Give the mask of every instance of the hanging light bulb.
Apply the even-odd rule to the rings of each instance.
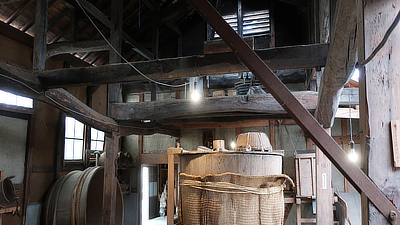
[[[351,161],[356,162],[358,158],[355,148],[355,144],[353,140],[352,124],[351,107],[351,94],[349,97],[349,118],[350,132],[350,136],[351,140],[348,145],[348,156]],[[350,84],[349,82],[349,86],[350,88]]]
[[[357,151],[356,153],[355,145],[354,141],[351,140],[348,145],[349,147],[349,151],[348,156],[351,161],[356,162],[358,158]]]
[[[197,91],[196,84],[197,84],[195,81],[194,86],[194,88],[192,92],[191,93],[191,98],[193,102],[198,102],[200,100],[201,96],[199,92]]]
[[[198,102],[199,101],[201,97],[199,93],[198,94],[197,90],[194,90],[191,94],[191,98],[193,102]]]
[[[236,146],[236,144],[233,140],[231,143],[231,146],[232,150],[235,150]]]

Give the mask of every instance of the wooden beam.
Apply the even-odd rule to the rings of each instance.
[[[43,90],[37,77],[33,76],[31,72],[14,67],[0,61],[0,88],[5,91],[16,94],[32,98],[36,96]]]
[[[153,1],[155,0],[143,0],[145,4],[149,7],[151,11],[156,12],[160,11],[161,9],[158,4]],[[180,36],[182,35],[180,30],[179,27],[173,22],[171,21],[166,23],[166,27],[167,25],[171,30],[173,32],[177,35]]]
[[[234,51],[238,57],[255,75],[260,81],[273,95],[282,105],[305,132],[328,157],[345,177],[350,181],[359,192],[363,192],[380,212],[393,224],[400,224],[400,217],[397,217],[400,213],[396,206],[385,195],[369,177],[355,164],[349,161],[346,153],[335,142],[330,135],[326,133],[319,123],[315,119],[277,78],[270,69],[245,43],[206,0],[188,0],[196,10],[216,31],[230,46]],[[394,14],[398,12],[392,9]],[[384,7],[391,7],[389,4]],[[387,156],[391,154],[382,154]],[[391,118],[389,116],[384,118]]]
[[[89,107],[85,104],[80,101],[67,91],[63,89],[51,89],[45,92],[45,97],[50,100],[48,101],[61,110],[66,112],[69,115],[80,121],[93,127],[99,130],[106,132],[118,131],[118,123],[112,119],[108,117],[102,115]]]
[[[9,4],[15,2],[20,1],[22,0],[0,0],[0,7],[2,5]]]
[[[47,46],[47,58],[57,55],[69,53],[90,52],[109,50],[109,45],[103,40],[93,40],[92,41],[88,41],[66,42],[59,42],[51,44]]]
[[[168,155],[164,153],[160,154],[151,154],[147,153],[145,154],[141,154],[141,156],[140,163],[143,164],[147,165],[164,164],[168,164]],[[177,164],[180,162],[180,159],[178,155],[174,155],[174,163]]]
[[[356,7],[355,0],[350,0],[348,1],[342,0],[337,3],[338,5],[335,16],[335,28],[329,51],[325,69],[321,81],[319,93],[318,107],[315,115],[317,120],[326,128],[332,127],[337,109],[339,105],[339,98],[345,84],[349,81],[351,73],[354,71],[356,59],[356,34],[357,28]]]
[[[26,9],[33,1],[34,0],[27,0],[19,6],[17,10],[16,10],[4,21],[6,24],[10,24],[11,23]]]
[[[33,37],[3,22],[0,22],[0,34],[1,34],[20,43],[29,47],[33,47]]]
[[[208,76],[246,72],[250,71],[236,57],[233,53],[223,53],[221,54],[213,54],[201,56],[194,56],[174,58],[140,62],[131,62],[135,67],[152,79],[157,80],[177,79],[201,76]],[[140,75],[131,67],[127,63],[122,63],[83,69],[74,68],[54,70],[39,72],[36,74],[40,79],[43,86],[48,88],[74,86],[81,86],[99,84],[103,84],[127,82],[138,82],[147,81],[147,79]],[[320,66],[324,66],[329,44],[323,44],[321,45],[313,45],[284,47],[255,51],[259,56],[275,70],[309,68]]]
[[[49,22],[48,26],[48,30],[49,30],[56,25],[66,16],[73,10],[69,8],[67,8],[58,15],[50,22]]]
[[[251,127],[266,126],[270,126],[270,124],[271,124],[269,120],[256,120],[252,121],[243,121],[235,122],[215,123],[209,123],[189,124],[189,123],[173,125],[170,126],[171,129],[204,129],[223,128],[229,128],[233,127],[237,128],[244,127]]]
[[[122,37],[125,41],[128,44],[132,46],[133,46],[133,50],[147,59],[151,60],[155,58],[154,57],[153,53],[148,50],[144,47],[138,42],[129,35],[127,33],[123,32],[122,33]]]
[[[92,65],[70,54],[64,54],[60,55],[54,56],[54,58],[59,60],[62,61],[68,62],[71,66],[78,67],[92,67]]]
[[[172,118],[187,116],[195,117],[198,115],[205,115],[215,113],[221,114],[222,113],[234,112],[245,113],[243,112],[266,114],[285,114],[286,112],[277,101],[273,98],[271,94],[266,94],[264,95],[235,96],[204,98],[197,103],[193,103],[190,99],[182,99],[163,101],[127,103],[117,103],[112,105],[112,112],[111,117],[119,121],[126,120],[132,120],[136,121],[145,120],[162,120]],[[317,92],[293,92],[294,96],[309,110],[314,110],[317,102]]]
[[[109,29],[113,29],[114,24],[109,20],[107,16],[102,13],[99,9],[92,4],[86,0],[78,0],[82,7],[86,10],[102,23]],[[152,59],[150,52],[141,45],[131,37],[129,35],[122,31],[122,38],[127,42],[135,47],[133,50],[134,50],[140,54],[144,57],[148,59]]]
[[[41,71],[45,70],[46,53],[47,31],[47,24],[48,4],[48,0],[36,0],[35,23],[34,28],[34,32],[35,36],[34,36],[33,59],[33,69]]]
[[[119,138],[115,133],[110,134],[106,134],[105,143],[105,148],[106,156],[104,170],[104,177],[103,196],[103,200],[102,215],[103,223],[101,224],[108,225],[115,225],[115,216],[117,187],[116,168],[117,167],[116,162],[118,152]]]

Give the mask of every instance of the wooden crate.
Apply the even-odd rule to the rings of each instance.
[[[314,198],[316,195],[316,171],[315,152],[305,151],[303,152],[298,150],[295,156],[295,162],[296,184],[296,197],[303,197]]]
[[[237,94],[237,90],[228,90],[228,96],[236,96]]]
[[[220,90],[218,91],[214,91],[213,93],[213,97],[220,97],[225,96],[225,91],[224,90]]]

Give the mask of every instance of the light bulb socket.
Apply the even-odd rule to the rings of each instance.
[[[355,152],[355,145],[354,141],[350,141],[348,144],[349,148],[351,152]]]

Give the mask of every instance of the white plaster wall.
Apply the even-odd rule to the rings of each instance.
[[[26,149],[26,145],[27,131],[28,121],[26,120],[3,116],[0,116],[0,170],[5,172],[5,177],[15,175],[15,178],[11,180],[14,183],[23,183],[24,173],[24,166]]]

